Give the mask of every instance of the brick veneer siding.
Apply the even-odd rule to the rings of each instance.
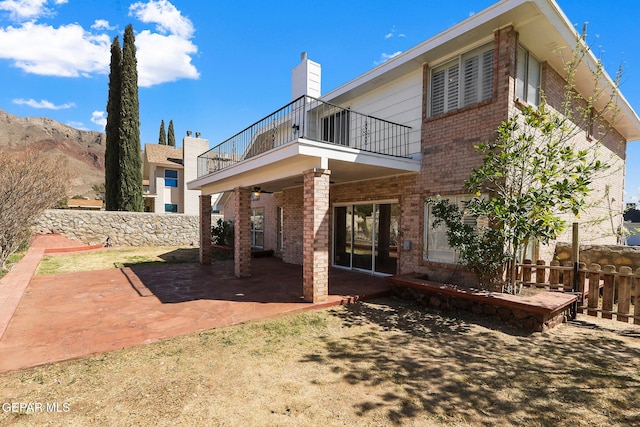
[[[201,264],[211,264],[212,260],[211,224],[211,195],[199,195],[199,216],[200,220],[199,241],[200,242],[199,249],[199,260]]]
[[[284,248],[282,258],[284,262],[301,265],[303,264],[303,187],[292,188],[284,189],[282,195],[282,202],[284,217]]]
[[[251,275],[251,231],[250,224],[251,190],[248,188],[234,188],[234,199],[235,205],[234,210],[235,214],[234,229],[235,236],[234,260],[235,275],[238,277],[246,277]]]
[[[587,198],[585,211],[577,218],[571,214],[567,214],[562,217],[569,225],[567,230],[558,237],[557,242],[571,243],[571,222],[579,222],[580,244],[618,244],[617,230],[622,227],[622,207],[625,169],[626,141],[607,121],[600,120],[592,125],[593,137],[588,136],[589,127],[576,110],[573,114],[575,125],[580,129],[572,139],[572,144],[579,149],[587,149],[591,154],[597,150],[600,160],[610,165],[609,169],[594,177],[591,187],[593,192]],[[549,107],[559,112],[564,111],[563,105],[566,81],[554,70],[547,64],[543,64],[542,83],[546,102]],[[552,258],[556,242],[541,248],[539,257],[549,262]],[[580,106],[585,108],[586,102],[582,101]]]
[[[320,302],[326,300],[328,293],[329,243],[329,184],[330,170],[312,169],[304,172],[303,239],[303,296],[306,302]]]

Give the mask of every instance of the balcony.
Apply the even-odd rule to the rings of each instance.
[[[198,157],[198,178],[211,174],[277,149],[295,141],[304,140],[318,142],[337,149],[350,149],[359,152],[374,153],[397,158],[408,158],[410,127],[394,123],[350,110],[307,96],[302,96],[284,107],[250,126],[232,137],[209,150]]]

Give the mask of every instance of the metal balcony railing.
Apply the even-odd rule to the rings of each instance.
[[[307,96],[303,96],[252,125],[198,157],[198,177],[212,173],[271,150],[301,138],[397,157],[408,157],[409,135],[410,127],[394,123],[350,110]]]

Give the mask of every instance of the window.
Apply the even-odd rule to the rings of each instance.
[[[176,204],[165,204],[165,213],[177,213],[178,211],[178,205]]]
[[[283,231],[284,227],[283,216],[283,208],[278,206],[277,211],[277,250],[281,252],[284,248],[283,239]]]
[[[165,184],[163,184],[167,187],[178,187],[178,172],[177,170],[165,169],[164,174],[164,178]]]
[[[255,208],[251,210],[251,247],[263,248],[264,244],[264,208]]]
[[[520,46],[518,49],[517,64],[516,97],[521,101],[533,106],[538,106],[540,99],[540,89],[541,69],[540,62],[535,59],[530,53]]]
[[[424,210],[425,214],[424,239],[424,260],[445,263],[456,263],[458,260],[458,255],[455,249],[451,248],[448,243],[447,232],[447,226],[441,223],[436,229],[432,227],[435,219],[431,212],[431,203],[425,202]],[[470,200],[472,196],[464,195],[448,196],[449,202],[457,205],[463,209],[464,203]],[[463,217],[464,223],[474,226],[478,224],[476,217],[465,215]]]
[[[463,107],[492,98],[493,94],[493,46],[489,44],[465,54],[441,66],[434,68],[431,74],[431,84],[430,88],[431,98],[430,115],[435,116]]]
[[[321,140],[341,145],[349,146],[349,114],[348,110],[343,110],[322,118],[322,131]]]

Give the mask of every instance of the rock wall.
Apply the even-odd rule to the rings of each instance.
[[[115,246],[159,246],[198,245],[199,239],[199,217],[191,215],[182,215],[123,212],[64,210],[53,209],[44,212],[34,230],[36,233],[43,234],[57,233],[62,234],[73,240],[77,240],[89,245],[104,244],[109,238],[109,243]]]
[[[606,265],[614,265],[618,271],[621,266],[628,266],[635,270],[640,267],[640,247],[633,246],[611,245],[580,245],[580,255],[579,253],[580,262],[584,262],[587,266],[596,263],[603,267]],[[571,245],[559,243],[556,247],[555,257],[561,262],[567,260],[571,261]]]

